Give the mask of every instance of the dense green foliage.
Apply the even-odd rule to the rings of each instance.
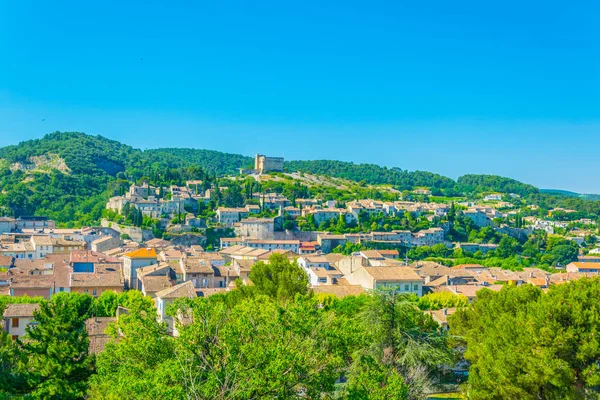
[[[199,191],[227,185],[225,192],[216,191],[213,205],[239,206],[257,193],[274,192],[287,196],[294,204],[296,198],[318,197],[324,200],[337,200],[340,204],[358,198],[368,198],[390,201],[398,199],[401,191],[405,200],[430,201],[428,197],[408,192],[419,187],[430,188],[436,198],[452,199],[459,195],[476,198],[490,191],[512,192],[523,196],[522,201],[538,205],[539,209],[528,214],[542,216],[551,208],[560,207],[577,210],[576,213],[557,214],[555,219],[574,220],[584,217],[596,219],[600,216],[600,202],[558,193],[542,193],[535,187],[507,178],[489,175],[465,175],[456,181],[430,172],[404,170],[373,165],[324,160],[286,162],[285,169],[342,178],[357,182],[344,189],[317,183],[308,186],[282,174],[277,175],[285,180],[252,183],[249,178],[239,184],[232,184],[233,180],[219,180],[220,175],[236,175],[238,168],[251,166],[252,157],[197,149],[156,149],[143,151],[100,136],[93,136],[75,132],[55,132],[36,140],[27,141],[0,149],[0,214],[15,216],[28,215],[45,215],[57,221],[60,226],[70,227],[97,224],[103,213],[107,199],[111,196],[123,194],[131,183],[147,182],[153,185],[184,185],[186,180],[200,180]],[[156,224],[137,217],[137,225],[158,231]],[[371,185],[387,185],[386,188]]]
[[[600,280],[583,279],[566,285],[552,286],[546,294],[534,286],[508,287],[497,293],[485,290],[478,292],[477,299],[472,306],[459,311],[449,318],[452,333],[462,338],[458,346],[466,346],[465,358],[471,363],[467,391],[469,399],[590,399],[599,397],[600,371],[598,364],[600,357],[600,345],[598,341],[598,333],[600,329]]]
[[[508,193],[512,193],[524,196],[537,193],[540,191],[534,186],[522,183],[513,179],[492,175],[482,175],[468,174],[458,178],[457,183],[461,186],[468,192],[484,192],[488,191],[493,192]]]
[[[370,184],[388,184],[396,186],[401,190],[412,189],[415,187],[424,187],[443,188],[450,189],[454,187],[455,183],[452,179],[436,174],[430,172],[420,171],[408,171],[397,168],[389,168],[383,167],[373,164],[355,164],[351,162],[336,161],[330,160],[316,160],[312,161],[289,161],[284,164],[287,171],[298,171],[309,172],[315,174],[337,177],[357,181],[363,181]]]
[[[235,175],[239,173],[239,168],[244,168],[253,167],[254,158],[235,154],[225,153],[217,151],[201,149],[177,148],[161,148],[143,151],[150,159],[163,157],[169,155],[178,160],[179,167],[183,167],[193,165],[197,166],[210,173],[217,176],[226,175]]]
[[[107,292],[94,301],[89,295],[63,293],[53,296],[51,301],[42,301],[40,311],[35,313],[36,325],[28,328],[25,338],[13,342],[5,335],[0,335],[0,396],[42,399],[179,399],[183,398],[218,399],[286,399],[290,398],[385,399],[425,399],[427,391],[441,378],[440,366],[450,361],[446,335],[429,316],[418,309],[415,298],[386,291],[341,299],[328,295],[315,295],[307,290],[307,281],[300,267],[276,254],[253,275],[256,284],[206,298],[180,299],[166,309],[169,316],[165,322],[158,322],[151,301],[135,290],[118,295]],[[121,315],[108,331],[114,338],[97,357],[87,354],[88,342],[84,321],[91,315],[114,315],[117,304],[128,306],[129,312]],[[168,334],[171,327],[177,328],[178,336]]]

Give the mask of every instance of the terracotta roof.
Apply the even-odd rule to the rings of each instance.
[[[547,282],[546,278],[530,278],[526,281],[529,283],[535,286],[541,287],[546,286],[547,286],[548,282]]]
[[[163,272],[164,271],[166,276],[167,274],[168,276],[168,270],[172,268],[169,262],[162,262],[158,264],[154,264],[147,266],[138,268],[137,271],[137,276],[139,277],[152,273],[159,271]],[[177,262],[178,264],[178,261],[174,261]]]
[[[192,256],[194,257],[188,257],[183,260],[183,268],[186,273],[197,273],[212,274],[213,272],[210,261],[202,257]]]
[[[10,285],[11,288],[26,289],[48,289],[53,288],[54,284],[54,277],[51,275],[29,275],[21,274],[13,276],[12,281]]]
[[[448,308],[444,309],[436,310],[429,311],[427,312],[431,315],[433,319],[441,325],[445,325],[448,323],[447,318],[449,316],[455,313],[457,309],[455,308]]]
[[[0,255],[0,267],[7,267],[13,264],[13,257],[11,256],[6,256]]]
[[[105,235],[91,242],[93,244],[99,244],[105,242],[111,241],[117,239],[118,241],[118,239],[110,235]]]
[[[125,257],[131,258],[142,259],[150,259],[157,258],[157,253],[155,249],[153,248],[141,248],[134,251],[125,254]]]
[[[312,287],[313,293],[321,293],[330,294],[334,295],[339,298],[342,298],[346,296],[356,296],[366,292],[360,285],[350,285],[334,284],[332,285],[321,285]]]
[[[238,265],[240,270],[249,272],[252,267],[252,266],[256,264],[256,261],[254,260],[236,260],[235,259],[234,264]]]
[[[330,263],[335,263],[344,258],[344,255],[340,254],[330,253],[328,255],[327,253],[324,257],[328,259]]]
[[[268,240],[254,239],[250,239],[246,241],[248,242],[246,243],[265,244],[281,244],[286,245],[284,244],[296,245],[300,246],[300,241],[298,240]]]
[[[216,277],[225,277],[229,276],[232,280],[240,276],[239,275],[234,268],[227,266],[212,266],[215,276]]]
[[[31,241],[37,246],[53,246],[55,242],[53,239],[48,236],[32,236]]]
[[[482,269],[486,268],[486,267],[479,264],[460,264],[462,265],[457,265],[450,268],[454,269]]]
[[[162,248],[170,246],[170,241],[158,238],[157,238],[146,241],[145,243],[148,247],[157,248]]]
[[[221,250],[220,253],[223,254],[235,254],[240,250],[246,247],[242,245],[234,245]],[[221,239],[224,240],[225,238]]]
[[[105,333],[106,329],[110,323],[115,322],[118,318],[110,317],[97,317],[86,320],[86,330],[88,334],[89,344],[89,354],[97,354],[104,350],[105,345],[112,339],[109,335]]]
[[[424,286],[431,287],[437,287],[447,285],[448,281],[448,276],[446,275],[444,275],[440,277],[432,281],[431,281],[424,285]]]
[[[23,317],[33,317],[33,313],[40,308],[40,305],[36,303],[32,304],[9,304],[6,308],[3,314],[4,318]]]
[[[116,288],[123,287],[123,282],[120,264],[96,264],[94,273],[71,273],[70,287],[99,287]]]
[[[156,276],[146,276],[139,277],[143,287],[145,293],[155,293],[169,288],[173,286],[168,276],[164,275]]]
[[[305,256],[306,261],[310,263],[329,263],[330,261],[324,256]]]
[[[156,293],[156,297],[163,299],[188,298],[196,298],[196,292],[192,282],[191,281],[187,281],[170,288],[165,289]]]
[[[422,279],[412,268],[408,267],[363,267],[366,271],[374,280],[379,281],[421,281]]]
[[[55,287],[59,288],[61,287],[66,288],[70,287],[70,276],[72,269],[68,263],[55,263],[54,266],[54,281]]]
[[[93,317],[85,320],[86,329],[89,336],[96,335],[104,335],[105,331],[109,324],[118,320],[114,317]]]
[[[70,253],[70,258],[69,258],[71,262],[82,262],[105,263],[122,263],[118,258],[109,256],[103,253],[90,250],[75,250]]]
[[[567,272],[565,273],[559,273],[553,274],[549,276],[551,283],[556,284],[560,284],[584,278],[590,278],[598,276],[596,273],[574,272],[574,273]]]
[[[572,265],[581,270],[591,269],[600,270],[600,263],[590,262],[573,262],[568,265]]]
[[[363,256],[369,259],[380,259],[384,258],[379,251],[375,250],[364,250],[360,252]]]

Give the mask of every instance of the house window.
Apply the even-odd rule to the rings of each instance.
[[[410,289],[410,285],[406,284],[404,288],[405,291],[409,291]]]
[[[94,288],[93,291],[92,295],[93,293],[93,296],[95,296],[97,295],[97,289]]]
[[[19,318],[12,318],[12,328],[18,328],[19,326]]]
[[[419,289],[418,285],[414,285],[414,290],[417,291],[418,291],[418,287]]]

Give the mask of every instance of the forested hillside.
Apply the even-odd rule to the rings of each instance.
[[[239,168],[252,168],[255,160],[251,157],[235,154],[225,153],[211,150],[182,148],[160,148],[143,151],[149,159],[160,159],[169,156],[173,157],[173,162],[179,162],[181,167],[196,165],[208,172],[219,176],[237,174],[239,173]]]
[[[458,178],[457,183],[465,192],[482,192],[486,191],[506,193],[514,193],[523,196],[539,193],[539,189],[531,185],[525,184],[510,178],[507,178],[494,175],[482,175],[468,174]]]
[[[454,180],[434,173],[422,171],[408,171],[397,168],[389,168],[383,167],[373,164],[355,164],[351,162],[346,162],[330,160],[316,160],[312,161],[290,161],[285,163],[286,170],[291,171],[299,171],[308,172],[359,181],[364,181],[370,184],[390,184],[396,186],[401,190],[409,190],[415,187],[429,187],[443,189],[450,189],[454,187],[456,183]]]
[[[238,174],[237,169],[250,167],[253,163],[252,157],[202,149],[168,148],[140,150],[106,138],[77,132],[55,132],[38,139],[0,148],[0,215],[46,215],[65,226],[91,225],[99,221],[107,199],[122,192],[132,182],[147,181],[155,185],[183,185],[187,179],[213,180],[217,177]],[[289,161],[284,164],[287,172],[306,172],[375,185],[386,184],[400,191],[423,187],[430,188],[433,194],[449,196],[464,195],[474,199],[486,192],[518,193],[532,204],[537,204],[544,209],[555,207],[571,208],[591,217],[600,215],[600,202],[561,193],[545,193],[530,185],[508,178],[490,175],[464,175],[456,181],[435,173],[383,167],[373,164],[360,164],[331,160]]]

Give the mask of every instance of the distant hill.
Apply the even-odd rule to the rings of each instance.
[[[457,183],[464,191],[471,192],[482,192],[489,191],[505,193],[514,193],[523,196],[539,193],[539,189],[531,185],[520,182],[513,179],[494,175],[482,175],[468,174],[458,178]]]
[[[595,201],[600,201],[600,194],[582,194],[570,191],[554,189],[540,189],[540,192],[543,193],[568,197],[574,197],[586,200]]]
[[[55,132],[38,139],[0,148],[0,214],[17,216],[29,214],[46,215],[65,225],[88,225],[96,223],[101,216],[108,197],[121,193],[132,183],[147,180],[164,184],[182,184],[188,179],[208,180],[213,176],[235,175],[239,169],[253,166],[253,157],[208,150],[180,148],[162,148],[143,151],[107,138],[76,132]],[[466,175],[454,180],[435,173],[383,167],[373,164],[361,164],[332,160],[313,160],[309,161],[286,161],[284,167],[287,172],[301,172],[344,179],[369,185],[387,185],[396,190],[409,190],[419,187],[430,188],[435,195],[476,195],[483,192],[517,193],[544,208],[566,206],[590,214],[600,215],[600,202],[586,201],[600,199],[599,195],[582,195],[566,191],[540,190],[533,186],[508,178],[490,175]]]
[[[443,188],[448,189],[454,187],[456,183],[454,180],[434,173],[421,171],[407,171],[396,168],[391,168],[383,167],[373,164],[355,164],[351,162],[347,162],[328,160],[315,160],[313,161],[289,161],[285,163],[285,169],[291,172],[301,171],[358,181],[364,181],[370,184],[388,184],[396,186],[401,190],[410,189],[421,186],[441,189]]]
[[[235,154],[225,153],[217,151],[200,149],[178,148],[158,148],[144,151],[144,154],[150,159],[162,158],[166,155],[172,156],[175,163],[176,159],[180,167],[195,165],[199,166],[210,173],[215,174],[219,176],[237,174],[239,173],[239,168],[252,168],[255,160],[251,157]]]

